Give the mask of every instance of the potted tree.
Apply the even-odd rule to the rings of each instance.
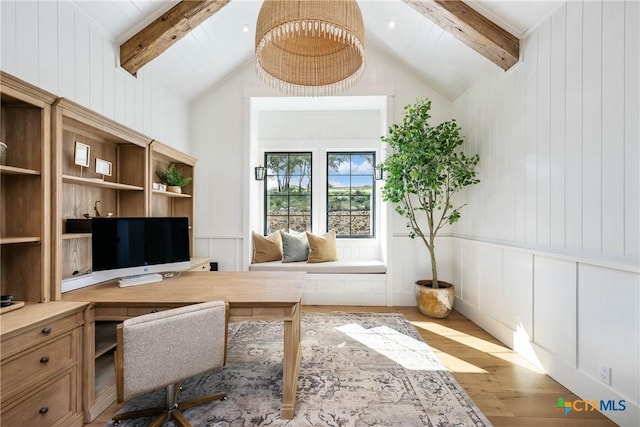
[[[168,165],[167,170],[161,171],[156,171],[157,176],[158,176],[162,183],[167,184],[167,191],[178,193],[182,193],[182,187],[183,187],[191,183],[193,179],[192,177],[184,177],[182,170],[178,168],[176,164],[172,163]]]
[[[425,99],[404,107],[405,115],[401,123],[389,126],[388,135],[381,138],[392,151],[380,166],[385,174],[385,182],[382,189],[382,200],[394,203],[396,212],[407,218],[411,238],[419,237],[425,244],[430,254],[432,275],[431,280],[418,280],[415,285],[416,296],[419,310],[426,315],[437,318],[447,317],[452,310],[455,294],[453,285],[438,279],[435,242],[437,234],[445,225],[455,223],[460,217],[460,210],[464,205],[454,205],[453,196],[465,187],[480,182],[476,177],[475,167],[479,160],[479,155],[467,156],[459,148],[463,141],[460,128],[454,119],[432,126],[428,122],[430,118],[431,100]]]

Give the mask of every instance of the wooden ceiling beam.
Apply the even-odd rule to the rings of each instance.
[[[457,38],[505,70],[511,68],[519,59],[519,39],[497,25],[461,1],[457,0],[402,0],[437,25]]]
[[[120,46],[120,62],[122,67],[135,76],[138,70],[161,54],[208,18],[212,16],[231,0],[184,0],[179,3],[129,39]]]

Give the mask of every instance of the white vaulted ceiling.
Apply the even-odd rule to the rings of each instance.
[[[439,27],[401,0],[359,0],[366,29],[366,43],[375,45],[413,70],[435,89],[452,99],[459,95],[487,70],[495,69],[496,65]],[[150,72],[174,91],[189,99],[196,97],[208,88],[217,84],[239,67],[253,60],[254,50],[255,24],[262,0],[231,0],[228,4],[151,62],[142,68],[140,73]],[[179,1],[126,0],[97,1],[76,1],[77,7],[89,15],[118,46],[173,6]],[[523,38],[565,1],[493,1],[467,1],[467,4],[518,38]],[[389,28],[389,20],[395,21],[395,28]],[[248,32],[243,32],[243,26],[248,26]]]

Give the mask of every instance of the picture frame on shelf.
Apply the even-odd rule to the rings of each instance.
[[[89,167],[90,155],[90,151],[91,147],[89,145],[76,141],[75,143],[75,147],[74,164],[84,167]]]
[[[96,173],[105,176],[111,176],[112,174],[112,163],[108,161],[102,159],[96,158],[95,163],[95,169]]]

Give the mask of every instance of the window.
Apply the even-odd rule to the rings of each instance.
[[[265,233],[269,234],[282,229],[289,231],[311,231],[312,197],[311,179],[312,163],[311,153],[294,152],[290,153],[272,153],[265,153],[265,162],[267,169],[267,173],[265,181]]]
[[[335,229],[338,237],[374,237],[375,194],[374,177],[375,152],[328,152],[327,157],[327,230]]]

